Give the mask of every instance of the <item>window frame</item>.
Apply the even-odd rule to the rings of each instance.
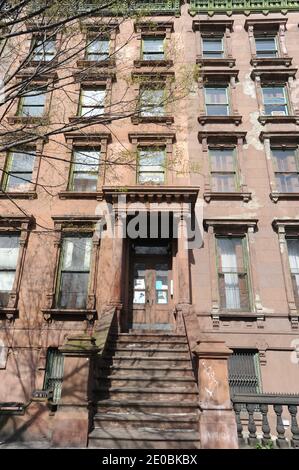
[[[75,192],[95,192],[98,190],[100,174],[100,170],[102,153],[102,149],[101,144],[96,148],[85,146],[87,147],[79,147],[77,144],[72,150],[72,155],[70,165],[70,169],[68,181],[68,191]],[[74,169],[76,162],[74,159],[74,155],[78,152],[78,153],[91,152],[98,152],[99,156],[98,163],[98,167],[97,171],[77,171],[77,173]],[[92,174],[97,175],[96,184],[95,190],[86,190],[88,191],[74,189],[74,173]]]
[[[137,159],[138,161],[136,171],[136,183],[140,185],[148,185],[146,184],[152,185],[163,186],[167,184],[167,158],[166,145],[157,145],[147,146],[139,145],[137,148]],[[157,173],[161,175],[162,171],[141,171],[140,168],[141,168],[140,161],[140,152],[145,149],[159,151],[159,149],[163,149],[164,157],[164,164],[165,166],[163,172],[163,181],[159,182],[150,181],[141,182],[140,179],[140,174],[143,173]],[[153,165],[147,165],[147,167],[151,166],[155,166]],[[154,165],[157,166],[157,167],[162,165]]]
[[[249,261],[249,251],[248,242],[246,234],[241,235],[239,234],[230,235],[222,234],[221,235],[217,234],[215,237],[215,250],[217,255],[216,258],[217,276],[218,280],[219,298],[220,302],[219,306],[222,311],[231,312],[240,312],[241,315],[243,312],[247,312],[252,310],[252,297],[250,280]],[[222,271],[222,269],[220,273],[220,264],[221,254],[219,250],[218,243],[218,239],[236,239],[241,240],[242,252],[242,261],[244,269],[241,271],[232,272],[232,274],[243,275],[245,275],[246,279],[246,288],[247,292],[248,304],[246,307],[237,309],[238,308],[228,308],[221,305],[220,275],[226,273]],[[241,301],[241,295],[240,297],[240,303]],[[240,280],[237,284],[239,285]]]
[[[284,82],[284,84],[279,83],[275,84],[263,83],[261,85],[262,99],[262,103],[264,112],[263,115],[267,117],[279,116],[286,117],[291,116],[291,109],[289,95],[288,91],[287,86]],[[287,113],[283,114],[273,114],[273,110],[270,115],[266,113],[266,106],[275,106],[275,103],[266,104],[265,102],[264,91],[265,88],[279,88],[283,89],[283,93],[285,102],[283,105],[277,105],[278,106],[284,106]]]
[[[86,84],[82,83],[80,90],[79,102],[78,105],[77,116],[78,118],[95,119],[105,114],[107,103],[107,86],[103,84],[100,85],[88,86]],[[102,105],[92,107],[90,106],[83,105],[84,90],[89,90],[87,91],[95,90],[100,91],[101,89],[106,91],[105,92],[105,93]],[[88,108],[97,109],[103,110],[104,111],[98,114],[92,115],[81,114],[84,108]]]
[[[34,35],[32,39],[30,50],[31,58],[31,62],[36,63],[47,64],[53,61],[54,60],[57,53],[57,47],[56,49],[57,42],[57,38],[55,37],[43,38],[39,35]],[[40,40],[43,46],[46,46],[47,43],[52,42],[53,44],[53,49],[51,53],[47,53],[45,47],[43,49],[43,58],[40,59],[36,58],[37,52],[38,47],[37,44]],[[44,59],[48,55],[52,56],[48,59]]]
[[[43,111],[40,115],[24,114],[24,112],[25,100],[29,93],[29,98],[30,96],[30,92],[35,90],[35,88],[31,87],[28,92],[19,98],[17,113],[17,117],[28,119],[41,119],[46,116],[47,94],[47,87],[46,85],[42,85],[41,89],[45,91],[44,92],[31,95],[32,96],[44,96],[44,100],[43,105],[31,105],[31,108],[41,108],[41,106],[43,110]],[[37,89],[37,91],[42,91],[38,89]]]
[[[64,233],[61,242],[61,247],[59,261],[57,279],[56,283],[55,296],[55,308],[62,310],[86,310],[87,308],[88,295],[90,286],[90,273],[91,267],[92,245],[92,233],[90,232],[81,233],[75,232],[73,233],[69,232],[68,234]],[[63,292],[61,288],[62,284],[63,272],[68,273],[80,274],[83,273],[88,273],[88,279],[86,291],[86,301],[85,306],[79,307],[68,306],[64,307],[61,306],[61,301],[60,297]],[[64,257],[64,240],[69,239],[79,239],[83,236],[85,238],[90,238],[91,240],[90,258],[88,271],[83,269],[77,270],[70,270],[63,269]]]
[[[167,60],[166,53],[166,39],[165,34],[158,35],[154,35],[144,34],[141,37],[140,58],[141,61],[150,63],[153,62],[159,62]],[[156,40],[158,39],[162,40],[163,52],[163,58],[154,59],[154,58],[149,59],[145,59],[144,56],[145,53],[144,48],[144,44],[146,40]],[[146,53],[148,54],[155,55],[155,52],[151,51]],[[160,54],[159,51],[156,55]]]
[[[278,35],[274,33],[272,34],[254,34],[255,45],[255,49],[256,53],[255,56],[259,59],[275,59],[280,57],[279,42],[277,36]],[[265,55],[260,55],[257,46],[257,40],[266,40],[268,39],[272,39],[274,40],[275,48],[275,55],[270,55],[270,58]],[[266,53],[266,49],[262,51]]]
[[[232,174],[234,181],[234,190],[231,192],[240,192],[241,188],[241,185],[238,165],[237,160],[238,156],[237,155],[237,150],[236,145],[224,145],[218,146],[209,144],[208,147],[209,166],[210,174],[210,186],[212,192],[220,192],[224,194],[232,191],[219,191],[214,190],[213,185],[213,174]],[[210,151],[220,151],[231,150],[233,157],[233,165],[234,171],[217,171],[212,169],[211,156]]]
[[[206,116],[209,117],[227,117],[231,115],[232,114],[231,109],[231,102],[230,89],[229,84],[220,86],[220,84],[215,84],[209,83],[211,84],[207,84],[204,86],[205,106]],[[208,89],[225,89],[226,100],[226,104],[224,105],[220,105],[221,106],[226,106],[227,112],[226,114],[209,114],[208,111],[208,106],[220,106],[218,105],[220,104],[213,104],[207,103],[207,97],[206,90]]]
[[[94,62],[98,64],[99,63],[106,62],[110,60],[111,52],[111,38],[109,34],[110,33],[105,32],[98,34],[94,32],[89,31],[86,36],[86,45],[84,53],[84,60],[88,62],[88,63],[92,63]],[[108,53],[104,53],[90,54],[88,53],[88,49],[91,45],[92,43],[96,41],[97,40],[101,41],[105,40],[108,41]],[[97,55],[99,56],[107,54],[109,55],[104,59],[91,59],[90,60],[89,55]],[[94,38],[93,40],[91,39]]]
[[[158,82],[155,84],[145,84],[140,86],[139,89],[139,95],[138,104],[140,111],[140,117],[143,118],[163,118],[166,116],[167,112],[166,107],[167,109],[167,94],[166,83],[164,82]],[[163,96],[162,101],[162,105],[158,106],[159,109],[162,109],[163,112],[160,114],[155,114],[155,109],[152,103],[150,103],[147,105],[144,103],[142,103],[142,94],[144,90],[155,91],[162,91]],[[141,108],[148,106],[154,111],[153,114],[144,114],[144,110]],[[160,88],[156,87],[160,86]]]
[[[273,164],[273,170],[275,178],[275,185],[279,193],[286,193],[295,194],[299,192],[299,190],[297,191],[280,191],[278,190],[279,186],[277,183],[277,179],[276,175],[279,174],[296,174],[298,178],[298,186],[299,184],[299,152],[298,145],[290,145],[286,146],[275,144],[271,144],[270,147],[271,156]],[[273,150],[287,151],[288,150],[294,150],[295,155],[294,156],[295,163],[297,170],[296,172],[292,171],[283,171],[285,172],[277,171],[275,169],[275,158],[273,154]]]
[[[1,181],[1,188],[5,191],[11,193],[19,192],[20,193],[29,193],[35,190],[37,181],[33,180],[37,178],[37,160],[39,157],[37,154],[37,148],[20,149],[16,148],[7,152],[6,159],[4,167],[4,170]],[[30,171],[17,171],[13,172],[13,175],[21,173],[22,174],[27,173],[31,174],[31,182],[28,181],[28,188],[20,191],[14,189],[11,191],[8,187],[8,182],[10,177],[12,173],[10,171],[13,159],[13,155],[17,153],[23,153],[27,151],[27,153],[34,152],[34,159],[31,173]],[[21,185],[23,180],[20,180]]]
[[[201,45],[202,55],[203,59],[207,60],[208,59],[223,59],[226,57],[225,42],[224,34],[218,36],[209,34],[203,34],[202,32],[201,37]],[[216,55],[217,51],[214,53],[208,52],[212,55],[209,57],[205,55],[204,41],[209,41],[211,42],[216,40],[220,38],[222,47],[221,50],[221,55]]]

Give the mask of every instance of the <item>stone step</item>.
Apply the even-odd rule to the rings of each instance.
[[[178,387],[183,387],[186,389],[196,390],[196,384],[194,378],[190,377],[178,377],[166,378],[162,376],[150,377],[146,375],[131,376],[117,375],[107,376],[98,376],[96,379],[97,385],[105,387],[143,387],[141,388],[150,387],[159,387],[165,389],[174,389]]]
[[[182,387],[177,387],[174,389],[170,389],[164,390],[160,388],[124,387],[112,387],[108,389],[105,387],[98,387],[95,391],[96,395],[100,398],[107,398],[119,400],[123,400],[140,399],[150,400],[181,401],[196,400],[198,396],[197,390],[194,387],[194,390],[189,390]]]
[[[104,399],[97,402],[97,408],[98,412],[105,413],[113,412],[116,413],[131,413],[135,412],[148,413],[157,413],[162,414],[177,413],[179,409],[179,413],[193,413],[197,412],[198,408],[197,400],[187,401],[163,401],[138,400],[130,399],[121,401],[121,400]]]
[[[109,357],[103,357],[103,363],[107,365],[109,364],[115,366],[131,367],[130,366],[152,367],[153,365],[158,367],[162,366],[173,367],[179,366],[186,367],[190,367],[190,358],[185,358],[169,356],[161,357],[154,356],[150,357],[146,356],[142,356],[138,355],[128,356],[128,355]]]
[[[170,367],[166,366],[154,367],[125,367],[121,364],[122,365],[116,366],[117,365],[98,367],[98,376],[104,375],[105,376],[116,376],[118,377],[123,376],[127,377],[128,375],[137,376],[147,377],[148,379],[152,377],[167,378],[171,379],[174,378],[181,378],[186,377],[194,379],[194,373],[192,367]]]
[[[95,429],[90,433],[88,447],[92,448],[117,449],[115,448],[126,449],[171,449],[194,449],[199,448],[199,437],[198,433],[193,431],[178,432],[160,431],[162,430],[153,431],[149,430],[147,431],[131,430],[129,434],[126,430],[110,428],[104,429]]]
[[[139,349],[144,350],[142,349],[150,350],[155,349],[153,350],[163,349],[171,351],[180,351],[189,352],[188,343],[179,343],[175,341],[152,341],[138,340],[136,341],[120,340],[116,342],[109,341],[108,345],[108,349],[130,349],[134,350]]]
[[[107,348],[103,357],[121,357],[125,356],[129,357],[133,356],[144,357],[158,357],[162,358],[167,357],[171,358],[175,357],[188,359],[190,362],[190,356],[189,351],[181,351],[175,350],[175,351],[168,349],[162,349],[162,348],[154,350],[155,349],[141,349],[133,348],[135,349],[123,348],[117,348],[116,350]]]
[[[198,415],[195,413],[176,413],[170,414],[152,413],[146,412],[148,413],[135,412],[133,411],[128,413],[112,412],[105,413],[99,412],[94,416],[94,428],[106,429],[107,426],[112,427],[119,427],[117,428],[125,427],[125,429],[138,428],[141,430],[150,427],[154,429],[189,429],[194,431],[198,431],[199,419]]]
[[[146,332],[148,333],[137,332],[139,333],[121,333],[118,335],[110,335],[110,339],[115,341],[119,340],[120,341],[126,341],[124,340],[133,341],[151,341],[164,342],[170,341],[181,342],[182,344],[186,344],[187,340],[185,335],[181,335],[162,333],[152,333]]]

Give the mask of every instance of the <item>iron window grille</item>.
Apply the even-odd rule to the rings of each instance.
[[[44,380],[44,384],[43,389],[49,392],[50,391],[53,393],[52,400],[54,404],[58,403],[61,397],[63,379],[64,367],[64,358],[61,352],[56,348],[49,348],[47,352],[46,364],[46,368]]]

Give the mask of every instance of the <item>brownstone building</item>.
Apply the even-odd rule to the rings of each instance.
[[[299,142],[298,43],[299,3],[294,0],[193,0],[189,1],[137,2],[135,13],[122,18],[121,14],[88,15],[80,19],[80,31],[68,43],[75,51],[65,68],[58,62],[51,70],[34,75],[34,68],[54,61],[63,38],[63,31],[41,40],[39,32],[28,32],[20,47],[23,55],[33,46],[30,62],[15,72],[14,81],[20,85],[30,76],[30,86],[6,107],[0,124],[2,129],[0,227],[0,436],[2,442],[46,442],[49,446],[115,448],[234,448],[251,445],[299,447],[299,430],[296,417],[299,400]],[[2,48],[2,56],[15,57],[9,39]],[[77,51],[73,41],[80,36],[84,49]],[[15,68],[23,58],[19,50],[13,64]]]

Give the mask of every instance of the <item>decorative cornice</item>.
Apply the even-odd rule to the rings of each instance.
[[[284,25],[288,22],[288,18],[259,18],[257,19],[247,19],[245,22],[244,27],[247,32],[249,30],[247,29],[251,26],[255,29],[269,29],[273,30],[274,28],[278,29],[280,25]]]
[[[201,143],[203,139],[217,138],[217,143],[221,144],[224,140],[225,142],[229,141],[233,141],[237,139],[242,138],[245,143],[245,141],[247,132],[245,131],[221,131],[221,135],[219,135],[219,131],[214,130],[216,131],[200,131],[198,134],[199,143],[200,141]]]
[[[207,20],[193,20],[192,26],[193,30],[193,31],[205,29],[209,29],[209,31],[212,26],[214,31],[215,28],[216,29],[220,29],[225,30],[227,27],[232,33],[233,29],[234,20],[222,19],[224,20],[209,19]]]

